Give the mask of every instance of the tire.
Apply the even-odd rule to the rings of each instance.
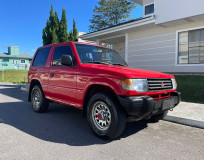
[[[151,117],[149,120],[149,121],[154,122],[159,122],[157,121],[161,120],[167,115],[168,111],[164,111],[164,112]]]
[[[49,103],[47,99],[46,99],[44,94],[40,85],[35,85],[37,86],[34,86],[31,92],[31,97],[32,107],[34,111],[38,113],[42,113],[47,112],[49,105]]]
[[[121,109],[117,100],[113,95],[106,93],[98,93],[94,95],[93,95],[91,99],[89,101],[87,108],[87,117],[89,125],[92,131],[99,137],[103,139],[113,139],[121,135],[125,128],[126,122],[126,112]]]

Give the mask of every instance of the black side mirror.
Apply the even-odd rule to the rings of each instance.
[[[62,55],[61,58],[61,64],[64,65],[69,66],[73,66],[73,61],[71,56],[69,55]]]

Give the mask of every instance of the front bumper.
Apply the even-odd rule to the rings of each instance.
[[[161,112],[172,109],[179,104],[181,99],[181,95],[180,92],[172,92],[170,98],[167,98],[159,100],[154,100],[152,97],[148,96],[129,96],[131,97],[123,96],[118,96],[119,101],[122,107],[127,113],[127,114],[131,116],[135,116],[138,120],[146,118],[150,116],[158,113]]]

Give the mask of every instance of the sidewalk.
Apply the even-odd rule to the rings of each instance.
[[[199,104],[186,102],[182,102],[177,106],[175,107],[173,111],[169,111],[167,116],[163,119],[166,121],[169,121],[174,123],[178,123],[184,125],[200,128],[204,129],[204,104]],[[21,90],[26,91],[25,85],[20,85]]]
[[[168,115],[164,118],[164,120],[185,125],[191,126],[199,128],[203,128],[204,130],[204,104],[199,104],[186,102],[182,102],[177,106],[175,107],[173,111],[169,111]]]

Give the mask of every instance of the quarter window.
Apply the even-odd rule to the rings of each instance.
[[[35,57],[33,64],[33,66],[45,66],[47,61],[47,60],[51,47],[47,47],[47,48],[40,49]]]
[[[53,62],[52,66],[62,66],[61,61],[61,56],[64,55],[70,55],[74,61],[74,59],[73,54],[70,46],[59,46],[61,47],[56,47],[55,50],[53,58]]]
[[[200,29],[198,30],[188,31],[179,33],[178,47],[178,64],[204,64],[204,29]]]

